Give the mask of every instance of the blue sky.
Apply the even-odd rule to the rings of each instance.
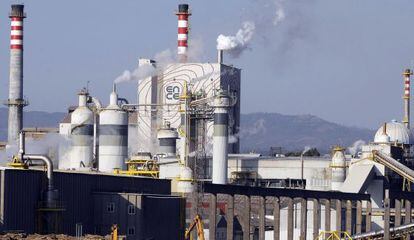
[[[219,34],[235,34],[244,21],[255,21],[256,30],[248,49],[237,59],[225,58],[226,62],[242,68],[242,113],[261,111],[289,114],[313,114],[328,120],[348,125],[374,128],[386,120],[401,119],[403,83],[401,75],[404,68],[413,65],[414,55],[413,23],[414,1],[356,0],[345,1],[281,0],[211,0],[207,1],[188,1],[193,13],[190,19],[191,29],[190,37],[200,50],[199,61],[216,61],[216,39]],[[139,57],[151,57],[167,48],[175,51],[177,24],[174,12],[181,1],[152,0],[148,1],[124,0],[120,1],[98,0],[80,1],[25,0],[25,6],[28,17],[25,22],[25,94],[31,103],[27,110],[65,111],[67,106],[75,104],[77,91],[89,81],[92,94],[107,102],[112,81],[126,69],[133,70]],[[9,23],[8,14],[12,1],[2,0],[0,4],[0,99],[7,99],[9,54]],[[119,86],[120,95],[135,99],[132,82]],[[277,8],[275,2],[283,8],[285,19],[275,26],[271,23]]]

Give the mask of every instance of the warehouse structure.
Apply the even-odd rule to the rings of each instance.
[[[143,239],[151,237],[158,239],[167,239],[174,235],[178,240],[183,232],[180,214],[183,205],[181,197],[174,197],[170,195],[170,182],[165,180],[128,176],[119,176],[90,172],[53,171],[55,188],[58,192],[58,200],[52,206],[48,206],[44,196],[47,180],[42,170],[29,170],[2,168],[0,172],[1,178],[0,187],[0,216],[2,220],[0,227],[1,231],[24,231],[28,233],[63,233],[75,235],[77,225],[82,225],[83,234],[91,234],[106,235],[110,233],[112,225],[118,223],[120,234],[127,235],[132,239]],[[162,223],[167,227],[161,232],[149,226]],[[154,209],[159,209],[156,215]]]

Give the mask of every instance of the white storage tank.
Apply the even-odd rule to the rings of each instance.
[[[345,155],[344,153],[345,149],[340,147],[336,147],[333,149],[333,153],[331,165],[330,165],[332,173],[331,188],[331,190],[337,191],[341,191],[341,189],[342,185],[345,180],[346,176],[346,162]]]
[[[72,147],[71,148],[69,158],[66,163],[63,168],[75,169],[90,168],[92,167],[93,159],[93,115],[94,113],[88,108],[87,103],[88,93],[84,88],[78,93],[79,99],[79,104],[78,106],[71,115],[71,130],[70,134],[71,142]]]
[[[193,184],[193,176],[192,171],[189,167],[183,166],[181,166],[180,173],[180,177],[178,180],[177,187],[177,191],[180,193],[192,193],[194,189]]]
[[[122,109],[118,104],[118,98],[114,84],[114,89],[110,96],[110,104],[100,114],[100,121],[98,130],[99,138],[99,156],[98,171],[112,173],[116,169],[125,170],[125,161],[128,156],[128,113]]]
[[[158,154],[162,155],[164,157],[175,157],[176,155],[176,141],[179,137],[178,138],[178,133],[176,129],[171,127],[170,122],[165,122],[163,127],[160,129],[158,131],[157,137],[159,141],[159,145]]]

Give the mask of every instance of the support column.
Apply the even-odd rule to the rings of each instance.
[[[366,219],[366,230],[364,231],[369,232],[370,232],[372,228],[371,222],[372,210],[372,205],[370,199],[368,202],[367,200],[366,216],[365,215]]]
[[[395,199],[395,215],[394,226],[396,227],[401,225],[401,203],[400,199]]]
[[[274,233],[273,231],[274,236],[274,240],[280,240],[280,203],[279,198],[275,197],[274,202],[273,217],[274,215]]]
[[[384,240],[389,240],[390,238],[390,200],[388,194],[388,190],[386,190],[386,197],[384,200]]]
[[[331,203],[329,199],[326,199],[325,202],[325,231],[330,231],[331,229]]]
[[[287,198],[287,205],[288,207],[287,212],[287,240],[293,240],[294,234],[294,212],[293,201],[295,201],[291,198]]]
[[[307,230],[307,199],[305,198],[301,200],[301,213],[300,218],[301,216],[300,231],[300,240],[306,240]]]
[[[216,230],[217,222],[216,224],[217,206],[217,198],[215,194],[211,194],[210,197],[210,206],[209,211],[210,209],[209,216],[209,239],[211,240],[215,240],[216,238]]]
[[[350,234],[352,234],[352,202],[351,200],[347,200],[346,203],[346,231]]]
[[[232,195],[228,195],[227,200],[226,218],[227,224],[227,238],[225,239],[231,240],[233,239],[234,217],[234,198]]]
[[[313,199],[313,239],[317,239],[317,238],[319,234],[319,227],[320,212],[320,208],[318,199]]]
[[[337,199],[336,201],[335,199],[336,205],[336,231],[341,231],[341,227],[342,225],[341,226],[342,221],[341,223],[342,218],[341,213],[342,215],[342,204],[341,200]]]
[[[259,199],[259,240],[265,240],[265,220],[266,202],[266,198],[260,196]]]
[[[404,223],[407,224],[411,223],[411,201],[407,199],[405,199],[405,218]]]
[[[356,203],[356,234],[360,234],[362,231],[362,204],[361,200],[358,200]]]
[[[250,240],[250,214],[251,210],[250,203],[250,197],[248,196],[244,196],[245,200],[244,220],[243,229],[243,240]]]

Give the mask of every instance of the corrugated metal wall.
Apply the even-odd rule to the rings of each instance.
[[[93,224],[94,201],[93,196],[93,192],[110,192],[117,193],[122,192],[137,193],[160,194],[170,194],[170,180],[165,180],[133,177],[78,173],[58,172],[54,172],[55,182],[55,186],[59,191],[59,197],[67,209],[62,214],[63,222],[62,229],[64,233],[74,235],[76,223],[83,223],[83,233],[94,233]],[[1,170],[4,175],[4,199],[0,199],[4,202],[4,221],[0,228],[2,230],[23,230],[28,233],[34,233],[36,229],[36,210],[38,202],[41,198],[41,192],[46,186],[46,177],[44,171],[31,170],[5,169]]]

